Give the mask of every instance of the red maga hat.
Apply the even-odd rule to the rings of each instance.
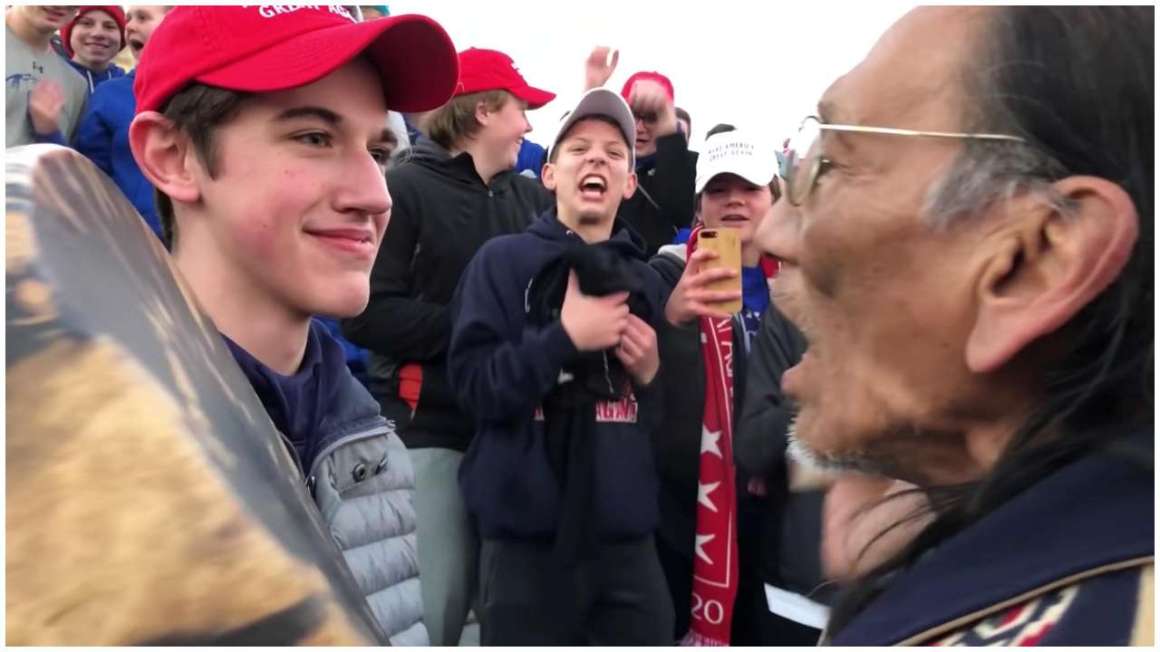
[[[172,9],[153,34],[138,65],[134,87],[138,111],[159,110],[174,94],[191,82],[242,92],[272,92],[302,86],[319,80],[364,52],[380,70],[388,109],[413,113],[436,108],[449,100],[458,79],[458,64],[452,40],[438,23],[421,15],[402,15],[358,23],[343,6],[250,6],[182,6]]]
[[[538,109],[557,97],[554,93],[530,86],[520,73],[509,56],[496,50],[476,48],[470,48],[459,53],[459,81],[454,94],[455,96],[491,90],[504,90],[527,103],[529,109]]]

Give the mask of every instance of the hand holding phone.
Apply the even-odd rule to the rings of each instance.
[[[728,269],[736,272],[732,276],[714,281],[705,286],[710,290],[728,292],[736,292],[738,298],[713,304],[713,307],[730,314],[738,313],[742,307],[741,292],[742,288],[741,267],[741,246],[738,230],[726,228],[724,229],[704,229],[699,233],[698,248],[707,249],[715,252],[718,256],[705,262],[701,269]]]
[[[719,253],[722,243],[717,241],[719,232],[711,230],[701,231],[698,248],[689,256],[684,270],[665,307],[666,321],[675,326],[683,326],[698,317],[725,319],[741,309],[740,243],[733,230],[727,229],[726,241],[732,236],[736,243],[736,254],[727,254],[736,262],[732,264]],[[712,234],[707,240],[703,234],[707,232]],[[725,250],[734,246],[725,242]]]

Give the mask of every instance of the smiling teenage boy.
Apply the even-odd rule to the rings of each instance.
[[[158,193],[158,211],[177,266],[222,335],[305,474],[304,479],[382,629],[393,644],[425,644],[414,544],[413,475],[404,447],[374,401],[348,372],[341,348],[321,326],[311,326],[311,315],[352,316],[367,304],[370,270],[392,207],[384,180],[387,110],[420,111],[436,107],[449,97],[458,78],[454,47],[442,28],[423,16],[405,16],[359,24],[341,7],[219,7],[174,8],[154,33],[136,76],[137,115],[128,134],[134,157]]]
[[[555,204],[524,233],[499,237],[486,243],[465,271],[452,304],[454,320],[449,355],[449,377],[475,422],[476,434],[461,467],[460,478],[467,505],[478,522],[482,539],[480,602],[481,637],[483,645],[671,644],[673,610],[651,536],[657,524],[657,483],[649,440],[651,386],[660,366],[653,324],[662,319],[666,292],[660,277],[647,265],[642,239],[615,217],[620,203],[634,191],[632,114],[621,97],[603,88],[587,92],[564,122],[543,171],[544,185],[555,193]]]

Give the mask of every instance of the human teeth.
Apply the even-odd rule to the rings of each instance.
[[[584,178],[581,183],[582,187],[587,187],[594,186],[602,189],[606,186],[604,180],[599,177],[594,176],[590,176]]]

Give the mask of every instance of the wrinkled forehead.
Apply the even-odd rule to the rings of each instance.
[[[823,95],[819,108],[823,122],[886,126],[932,130],[957,130],[960,126],[966,95],[965,79],[971,71],[972,56],[977,56],[977,46],[988,10],[975,7],[923,7],[910,12],[891,27],[879,40],[864,60],[844,76],[835,81]]]

